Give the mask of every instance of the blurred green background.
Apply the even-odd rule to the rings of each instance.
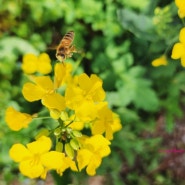
[[[179,62],[170,59],[173,44],[178,41],[179,30],[184,26],[178,16],[177,9],[173,0],[78,0],[0,0],[0,184],[26,184],[30,185],[37,184],[93,185],[94,182],[98,185],[162,185],[185,184],[184,174],[185,166],[184,153],[170,153],[160,152],[161,150],[180,149],[185,149],[184,129],[185,119],[184,111],[185,107],[185,73]],[[55,52],[48,50],[55,32],[63,35],[69,30],[75,30],[75,45],[86,54],[75,54],[72,61],[82,60],[79,71],[84,71],[88,74],[96,73],[103,81],[107,100],[111,109],[120,115],[123,127],[115,136],[111,146],[112,152],[110,156],[104,159],[96,177],[90,179],[84,172],[76,173],[68,171],[61,177],[52,174],[46,181],[30,180],[20,175],[16,164],[12,162],[8,155],[8,151],[12,144],[19,142],[25,144],[34,138],[42,122],[37,121],[28,128],[17,133],[9,130],[4,120],[5,109],[12,104],[16,109],[30,114],[40,111],[40,102],[29,103],[24,100],[21,91],[25,78],[21,70],[22,56],[26,53],[35,53],[48,52],[54,64],[56,61]],[[150,62],[164,54],[167,56],[168,62],[166,66],[153,67]]]

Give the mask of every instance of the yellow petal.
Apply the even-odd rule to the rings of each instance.
[[[181,58],[181,64],[184,68],[185,66],[185,53]]]
[[[40,76],[38,77],[34,77],[34,82],[48,93],[51,93],[49,92],[53,91],[54,87],[54,85],[50,77],[48,76]]]
[[[32,120],[32,116],[28,114],[19,112],[14,109],[13,107],[9,107],[9,109],[8,107],[6,111],[5,118],[6,122],[11,129],[15,131],[17,131],[23,128],[29,127],[28,126],[28,125]]]
[[[42,104],[48,108],[51,109],[58,109],[56,110],[61,111],[65,109],[65,98],[59,94],[57,93],[52,93],[54,94],[49,94],[45,96],[42,100]]]
[[[11,148],[9,152],[10,157],[16,162],[19,162],[25,159],[31,158],[32,156],[32,154],[30,152],[24,145],[20,144],[14,144]]]
[[[79,105],[81,105],[84,99],[82,88],[81,90],[80,88],[73,85],[69,85],[66,89],[65,96],[66,104],[69,108],[74,109],[79,107]]]
[[[162,55],[162,56],[152,61],[152,66],[157,67],[163,65],[167,65],[168,63],[165,55]]]
[[[185,1],[183,0],[175,0],[176,6],[179,8],[178,13],[180,18],[181,18],[185,17]]]
[[[48,74],[52,71],[52,67],[50,63],[48,63],[40,61],[38,65],[38,72],[40,72],[42,74]]]
[[[33,54],[27,54],[23,56],[23,61],[22,68],[25,73],[30,74],[35,73],[37,69],[37,64],[38,60],[37,56],[36,56]]]
[[[63,82],[63,80],[66,74],[66,65],[65,65],[62,63],[57,63],[55,66],[54,70],[55,72],[54,80],[55,88],[57,88],[61,86]]]
[[[121,121],[118,115],[114,113],[113,114],[113,124],[111,124],[111,125],[113,132],[116,132],[122,129],[122,126]]]
[[[26,161],[22,161],[19,166],[19,168],[22,174],[30,178],[37,178],[41,176],[43,176],[41,175],[45,172],[44,168],[40,162],[34,164],[33,165],[31,160],[24,160]]]
[[[22,90],[23,95],[26,100],[32,102],[32,101],[36,101],[42,99],[43,97],[46,93],[46,91],[42,88],[41,87],[29,82],[27,83],[25,83]]]
[[[91,161],[88,165],[86,171],[88,175],[93,176],[96,174],[96,170],[100,165],[102,160],[101,159],[99,156],[93,157],[93,161],[92,159]]]
[[[108,145],[110,145],[110,141],[105,138],[101,135],[97,135],[90,137],[91,138],[86,139],[85,143],[87,147],[91,146],[90,149],[93,152],[98,152],[102,157],[105,156],[109,155],[110,153],[110,149]]]
[[[38,58],[39,62],[51,63],[51,60],[48,54],[46,53],[41,53]]]
[[[88,165],[92,156],[92,154],[89,150],[85,149],[80,149],[79,151],[78,149],[77,158],[79,170],[81,170],[86,166]]]
[[[104,122],[102,122],[98,120],[95,122],[94,123],[91,130],[92,130],[92,134],[94,135],[99,134],[103,134],[105,131],[105,127]]]
[[[81,105],[79,105],[79,106],[75,108],[76,114],[77,117],[82,121],[87,122],[95,119],[97,115],[97,107],[99,107],[92,102],[90,101],[81,101]]]
[[[180,34],[179,38],[180,42],[185,44],[185,27],[180,30]]]
[[[52,70],[51,61],[48,54],[44,53],[42,53],[38,58],[38,72],[40,72],[42,74],[47,74],[51,72]]]
[[[171,58],[173,59],[177,59],[181,58],[181,57],[184,53],[185,52],[185,48],[183,44],[181,43],[177,43],[173,46]]]
[[[79,75],[78,80],[78,82],[80,86],[80,88],[86,91],[89,91],[92,85],[90,79],[87,74],[83,73],[84,74]]]
[[[44,164],[44,166],[45,166],[49,169],[58,169],[62,167],[66,168],[70,166],[67,166],[65,162],[65,157],[64,153],[59,152],[55,151],[50,151],[52,152],[49,152],[45,154],[43,154],[41,158],[42,164]]]
[[[42,154],[48,152],[50,150],[52,143],[50,138],[45,136],[41,136],[39,139],[31,143],[29,143],[28,142],[27,147],[30,151],[31,152],[34,154]]]
[[[103,101],[105,97],[105,92],[102,87],[103,82],[102,81],[99,77],[96,77],[98,76],[93,74],[90,76],[91,82],[93,84],[91,89],[89,93],[92,93],[93,100],[96,102],[97,100],[97,102],[99,101]]]

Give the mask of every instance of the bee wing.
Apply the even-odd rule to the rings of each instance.
[[[53,34],[52,35],[51,42],[47,48],[47,49],[52,50],[56,50],[58,46],[58,43],[59,45],[61,38],[62,40],[62,36],[58,33],[60,32],[57,32],[54,28],[53,30]]]
[[[47,49],[50,50],[56,50],[58,46],[57,45],[55,46],[48,46]]]

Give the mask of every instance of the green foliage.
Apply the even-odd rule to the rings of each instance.
[[[178,40],[179,31],[182,25],[177,14],[177,9],[173,1],[167,2],[140,0],[119,0],[115,1],[111,0],[100,1],[94,0],[79,0],[75,1],[71,0],[63,1],[42,0],[38,1],[33,0],[27,1],[0,0],[0,47],[1,51],[0,56],[0,131],[0,165],[6,181],[10,181],[13,177],[11,173],[16,168],[12,163],[8,156],[8,151],[11,145],[16,141],[23,140],[24,143],[35,137],[35,131],[41,122],[36,123],[30,128],[19,135],[15,132],[11,132],[7,127],[4,120],[5,107],[12,105],[20,110],[26,110],[30,113],[36,113],[40,108],[38,103],[34,104],[30,107],[25,102],[21,93],[22,84],[25,79],[20,67],[23,53],[33,53],[37,54],[45,51],[49,53],[53,61],[56,61],[53,51],[47,50],[52,41],[52,36],[55,30],[63,35],[70,30],[74,30],[76,34],[75,43],[85,54],[82,61],[82,68],[87,74],[96,73],[103,79],[109,105],[113,109],[119,114],[122,120],[123,130],[115,136],[112,147],[112,153],[111,157],[105,160],[98,173],[102,175],[109,176],[110,180],[109,184],[149,184],[151,180],[148,175],[150,171],[155,170],[159,165],[157,149],[160,148],[160,138],[142,136],[143,131],[149,134],[155,132],[156,124],[155,118],[162,112],[166,120],[166,131],[173,132],[175,119],[184,115],[180,105],[184,104],[185,100],[183,95],[185,91],[185,74],[180,65],[179,61],[173,61],[168,58],[169,65],[156,68],[151,66],[151,61],[165,53],[170,58],[172,45]],[[153,178],[156,184],[172,184],[172,178],[158,173]],[[125,164],[129,169],[125,175],[121,178],[119,174]],[[79,60],[84,54],[74,54],[74,60]],[[74,175],[74,182],[81,182],[80,177]],[[136,165],[139,157],[142,163]],[[60,182],[61,178],[53,176]],[[70,175],[66,174],[68,180]]]

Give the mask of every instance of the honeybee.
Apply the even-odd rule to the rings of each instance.
[[[75,34],[74,31],[71,31],[67,32],[61,40],[59,44],[56,48],[56,57],[60,62],[64,62],[65,59],[71,57],[72,57],[73,53],[76,52],[77,52],[77,51],[74,45],[72,45],[74,38]]]

